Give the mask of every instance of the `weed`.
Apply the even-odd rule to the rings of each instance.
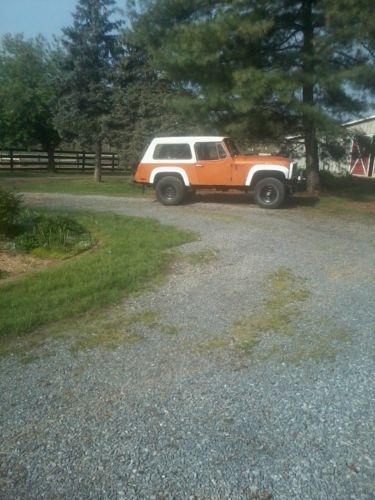
[[[201,351],[215,349],[225,348],[229,346],[231,341],[230,337],[226,336],[222,337],[215,337],[203,342],[198,345],[198,349]]]
[[[114,350],[122,345],[130,346],[138,342],[144,338],[142,334],[136,329],[140,325],[151,327],[156,326],[159,315],[157,311],[150,310],[129,314],[117,314],[112,319],[112,311],[108,311],[103,318],[96,315],[89,319],[83,318],[75,329],[79,331],[78,337],[74,337],[70,350],[74,353],[84,349],[92,349],[102,347],[108,350]]]
[[[4,236],[8,236],[12,231],[20,212],[21,208],[21,196],[5,190],[0,188],[0,235]]]
[[[10,275],[11,274],[7,271],[0,269],[0,280],[3,279],[5,279],[9,277]]]
[[[289,352],[284,355],[285,360],[294,364],[298,364],[307,359],[318,361],[322,359],[334,359],[338,353],[342,351],[343,347],[350,339],[350,334],[345,328],[339,328],[331,321],[328,323],[324,320],[326,324],[324,331],[316,335],[312,338],[307,336],[303,336],[300,334],[296,337],[293,348]]]
[[[236,321],[224,337],[217,337],[200,344],[201,349],[231,348],[242,355],[251,355],[255,348],[259,346],[262,341],[266,341],[262,352],[258,352],[259,358],[265,360],[276,356],[294,364],[307,359],[317,360],[334,358],[342,349],[343,343],[350,339],[349,333],[344,329],[338,328],[332,320],[325,317],[317,318],[310,322],[305,320],[303,328],[298,326],[299,310],[296,306],[303,303],[311,296],[303,278],[295,275],[288,269],[281,267],[274,273],[269,275],[268,282],[269,295],[261,304],[258,312],[251,316],[246,316]]]
[[[143,339],[143,336],[134,332],[128,332],[106,330],[100,333],[91,333],[90,335],[80,336],[71,347],[71,352],[75,353],[81,350],[98,348],[99,347],[103,347],[108,350],[115,350],[121,345],[132,345]]]
[[[206,264],[211,262],[217,260],[217,254],[214,250],[206,249],[204,250],[198,251],[187,254],[184,257],[187,262],[193,265],[202,264]]]
[[[178,329],[176,326],[172,325],[158,325],[161,332],[162,333],[169,336],[174,336],[178,334]]]

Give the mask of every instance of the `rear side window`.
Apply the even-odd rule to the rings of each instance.
[[[155,148],[153,155],[153,159],[164,160],[170,159],[175,160],[185,160],[192,159],[192,155],[191,150],[189,144],[182,143],[180,144],[158,144]]]
[[[199,143],[196,143],[195,146],[196,155],[198,160],[216,160],[226,158],[226,154],[224,148],[220,142],[203,142]]]

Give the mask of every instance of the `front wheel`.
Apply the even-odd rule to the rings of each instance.
[[[256,184],[254,192],[254,197],[256,202],[260,207],[265,208],[273,209],[278,208],[282,205],[286,197],[286,185],[279,179],[272,177],[262,179]]]
[[[165,205],[177,205],[182,202],[185,195],[185,188],[182,182],[178,177],[172,176],[165,176],[160,179],[157,183],[155,188],[158,201]]]

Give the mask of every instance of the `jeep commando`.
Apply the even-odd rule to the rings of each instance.
[[[234,141],[227,137],[166,137],[153,139],[145,153],[135,172],[135,182],[155,186],[157,199],[164,205],[176,205],[182,202],[188,193],[193,193],[198,189],[212,188],[219,190],[238,189],[246,192],[253,191],[256,203],[260,206],[266,208],[277,208],[281,206],[298,177],[297,164],[282,156],[260,155],[241,155]]]

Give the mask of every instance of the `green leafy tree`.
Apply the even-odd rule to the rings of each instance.
[[[278,139],[288,134],[302,135],[304,139],[309,191],[319,189],[318,141],[320,136],[335,136],[340,133],[339,120],[343,113],[356,113],[363,109],[364,102],[354,90],[359,85],[371,90],[373,79],[371,44],[366,48],[363,42],[371,40],[371,28],[368,24],[368,36],[359,35],[367,19],[366,12],[373,17],[370,6],[361,0],[364,12],[352,18],[348,30],[349,16],[342,14],[334,20],[337,13],[336,0],[273,0],[265,2],[254,0],[193,0],[186,2],[179,0],[155,0],[144,3],[140,14],[133,10],[133,26],[140,40],[150,48],[153,64],[172,78],[195,91],[195,97],[190,104],[190,109],[206,116],[221,129],[241,137]],[[353,14],[358,12],[353,0],[337,0],[344,12],[347,6]],[[181,105],[186,106],[186,98]]]
[[[53,169],[53,151],[60,142],[60,137],[53,125],[53,119],[56,103],[55,71],[53,53],[44,39],[40,36],[34,39],[25,40],[23,35],[6,35],[2,37],[0,47],[0,147],[19,147],[26,148],[39,146],[48,151],[49,157],[49,167]]]
[[[101,181],[101,160],[102,144],[105,140],[110,141],[113,126],[112,111],[114,92],[114,77],[116,63],[121,52],[118,32],[121,22],[111,20],[115,12],[115,0],[79,0],[75,13],[73,14],[74,22],[72,26],[63,29],[62,45],[64,53],[60,63],[60,79],[61,83],[59,103],[55,121],[58,130],[65,139],[78,141],[83,146],[94,146],[96,154],[95,171],[95,177],[96,181]]]

